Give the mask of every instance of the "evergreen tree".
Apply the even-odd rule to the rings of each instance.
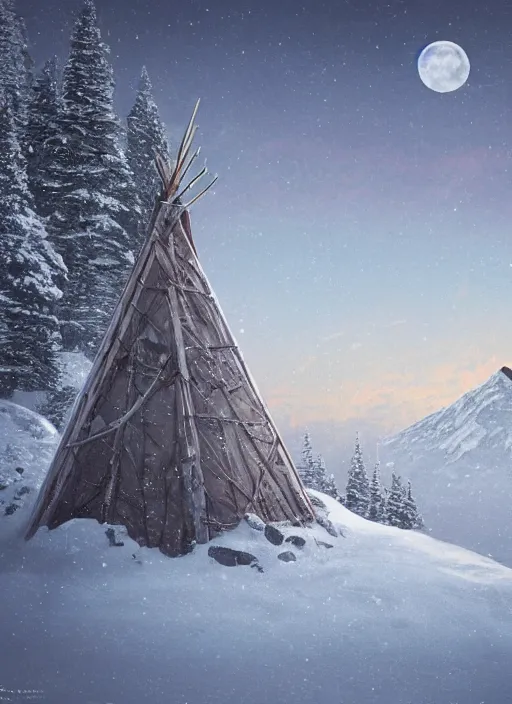
[[[328,477],[324,460],[321,455],[318,455],[313,461],[313,469],[311,486],[309,488],[325,493],[329,495],[332,488],[330,481],[331,477]]]
[[[26,164],[21,151],[16,123],[7,95],[3,94],[0,115],[0,260],[2,264],[0,271],[0,395],[8,399],[15,389],[27,391],[45,390],[54,385],[58,375],[56,353],[59,343],[58,321],[53,313],[56,303],[62,294],[60,288],[65,277],[65,268],[61,259],[54,251],[47,239],[43,224],[33,211],[31,198],[27,183]]]
[[[16,17],[17,26],[16,29],[16,34],[22,61],[21,80],[22,119],[24,126],[27,119],[26,112],[28,104],[30,100],[33,80],[34,61],[30,53],[29,48],[28,36],[25,21],[20,17]]]
[[[56,58],[46,62],[42,71],[34,81],[31,97],[28,107],[28,114],[26,134],[26,140],[27,165],[30,189],[34,197],[36,211],[43,217],[50,215],[55,205],[51,198],[52,189],[50,168],[53,162],[52,150],[58,137],[59,125],[59,101]]]
[[[60,313],[64,346],[68,350],[78,349],[90,357],[94,355],[105,331],[117,300],[133,263],[132,244],[136,236],[139,209],[131,172],[119,144],[120,126],[113,109],[113,74],[96,20],[96,12],[92,0],[86,0],[75,24],[72,36],[70,56],[64,69],[62,99],[63,108],[59,120],[59,129],[52,145],[53,162],[49,167],[54,191],[49,196],[54,208],[48,224],[51,238],[69,269],[69,279]]]
[[[380,465],[378,461],[375,466],[370,484],[370,497],[368,515],[368,519],[378,523],[382,523],[384,519],[384,500],[380,477]]]
[[[139,251],[144,242],[149,219],[154,206],[155,199],[160,189],[159,179],[154,164],[155,154],[159,152],[164,158],[169,159],[169,150],[165,128],[152,94],[152,86],[145,66],[142,71],[139,87],[135,102],[127,118],[128,127],[127,136],[127,155],[130,167],[134,175],[135,185],[140,199],[141,213],[135,250]]]
[[[386,486],[382,486],[383,509],[382,523],[387,526],[387,516],[388,506],[389,494],[389,490]]]
[[[333,474],[328,474],[325,470],[323,480],[323,486],[322,491],[329,496],[335,500],[340,501],[340,495],[336,483],[335,479]]]
[[[405,528],[405,521],[404,502],[405,494],[403,485],[401,479],[401,477],[393,472],[392,477],[392,481],[386,504],[386,524],[392,526],[401,528]]]
[[[418,509],[416,502],[412,494],[411,482],[408,480],[407,488],[404,492],[403,507],[404,521],[404,528],[409,529],[420,529],[424,527],[423,519]]]
[[[306,488],[315,488],[315,477],[316,471],[310,435],[306,430],[303,439],[303,444],[301,454],[301,460],[297,468],[300,477],[303,483]]]
[[[23,35],[24,31],[24,25],[14,12],[13,0],[0,0],[0,64],[1,68],[0,81],[3,105],[8,105],[15,125],[18,131],[17,140],[21,141],[23,128],[26,122],[26,109],[28,72],[26,39]]]
[[[358,435],[356,435],[355,450],[352,459],[347,481],[345,504],[346,508],[359,515],[366,517],[369,509],[370,493],[370,487],[368,478],[364,464],[360,443]]]

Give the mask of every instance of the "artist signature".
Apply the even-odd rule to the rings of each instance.
[[[0,702],[43,701],[44,693],[42,690],[30,689],[9,689],[0,684]]]

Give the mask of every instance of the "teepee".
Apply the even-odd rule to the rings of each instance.
[[[148,236],[121,297],[85,385],[79,395],[31,517],[27,540],[42,526],[52,529],[74,518],[91,518],[103,523],[126,526],[129,536],[141,545],[159,548],[165,555],[176,556],[189,552],[195,543],[206,543],[221,531],[235,527],[249,511],[268,522],[287,520],[300,525],[313,519],[313,509],[291,459],[248,370],[200,264],[192,238],[188,209],[213,183],[184,205],[183,197],[206,173],[206,168],[186,186],[181,185],[199,151],[192,153],[197,104],[172,169],[157,156],[156,164],[164,186],[152,216]]]

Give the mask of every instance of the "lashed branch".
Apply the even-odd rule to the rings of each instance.
[[[127,423],[137,412],[150,397],[155,390],[158,382],[159,382],[164,371],[171,358],[170,355],[143,396],[140,396],[127,413],[117,420],[111,423],[108,428],[83,440],[68,444],[67,447],[71,448],[78,447],[94,442],[104,437],[117,430]],[[175,372],[172,377],[170,384],[174,381],[179,372]]]

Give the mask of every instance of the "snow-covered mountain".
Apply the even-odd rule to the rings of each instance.
[[[512,566],[512,371],[504,366],[480,386],[468,392],[452,405],[429,416],[381,444],[381,460],[384,474],[393,470],[413,481],[415,494],[427,525],[433,536],[458,544],[494,558]]]

